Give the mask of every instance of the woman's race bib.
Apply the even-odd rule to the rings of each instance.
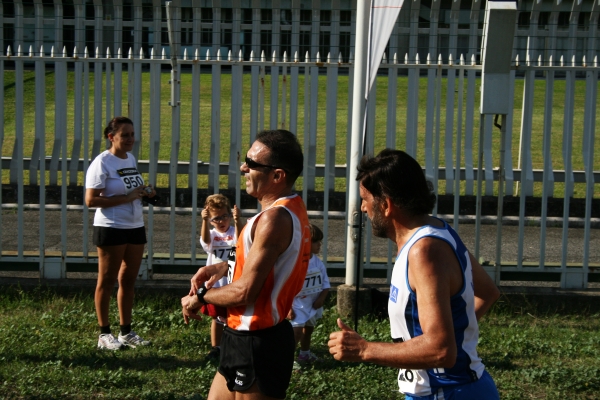
[[[118,170],[116,170],[125,187],[125,194],[128,194],[136,188],[144,185],[144,181],[141,175],[135,167],[126,168]]]

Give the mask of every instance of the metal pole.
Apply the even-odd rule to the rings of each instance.
[[[171,98],[169,104],[171,108],[172,127],[171,136],[171,149],[169,177],[170,187],[170,202],[171,206],[170,215],[170,231],[175,232],[175,213],[176,197],[177,175],[177,164],[179,145],[180,123],[180,96],[180,84],[177,57],[179,46],[175,24],[180,17],[178,13],[179,9],[173,5],[173,2],[167,2],[166,6],[167,20],[171,62],[172,67],[171,72]],[[175,237],[171,234],[170,241],[170,262],[174,262]]]
[[[475,239],[475,258],[479,260],[480,233],[481,223],[482,203],[482,188],[483,166],[483,158],[484,130],[485,114],[480,114],[480,123],[479,140],[478,157],[477,180],[476,207],[476,216]]]
[[[348,187],[349,198],[347,212],[347,226],[346,275],[345,284],[351,286],[358,282],[355,265],[359,265],[362,260],[357,259],[361,244],[358,240],[362,217],[360,209],[360,200],[358,183],[353,177],[362,154],[361,141],[364,128],[365,103],[367,60],[368,31],[370,0],[358,0],[357,5],[355,59],[355,69],[353,89],[351,137],[351,145],[349,162]]]
[[[505,144],[506,136],[506,126],[507,116],[506,114],[502,114],[501,126],[495,125],[500,128],[501,134],[499,169],[498,197],[497,222],[496,249],[495,274],[495,283],[499,286],[501,275],[501,256],[502,234],[503,205],[505,169],[505,160],[506,142]]]

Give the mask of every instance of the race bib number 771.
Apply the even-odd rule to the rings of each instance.
[[[316,270],[308,273],[305,279],[303,287],[298,296],[304,296],[315,293],[320,293],[322,290],[322,284],[321,275],[320,271]]]

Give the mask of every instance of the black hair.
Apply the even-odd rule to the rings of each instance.
[[[388,198],[397,206],[414,216],[431,213],[436,203],[436,197],[432,190],[432,185],[426,179],[422,169],[418,162],[404,151],[391,149],[384,149],[377,156],[373,157],[367,155],[362,158],[358,167],[357,181],[377,199],[381,200]]]
[[[108,124],[104,130],[104,136],[107,140],[109,134],[113,134],[118,130],[120,126],[125,124],[129,124],[133,126],[133,124],[132,120],[126,117],[122,116],[118,116],[111,119],[111,120]]]
[[[309,227],[311,235],[311,242],[319,242],[324,239],[324,235],[321,229],[315,225],[311,223],[310,222]]]
[[[267,164],[275,166],[286,171],[288,177],[287,182],[293,184],[302,172],[304,159],[301,147],[295,135],[288,130],[267,130],[259,132],[256,137],[256,141],[262,143],[270,150]]]

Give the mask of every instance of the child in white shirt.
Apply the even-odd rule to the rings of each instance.
[[[317,361],[318,357],[310,351],[311,336],[313,332],[316,321],[322,317],[323,309],[322,307],[330,288],[330,285],[325,266],[317,255],[320,251],[323,237],[323,232],[316,226],[310,223],[311,239],[312,244],[311,249],[312,255],[310,259],[304,284],[301,290],[294,299],[288,318],[290,318],[294,333],[296,343],[300,342],[300,351],[297,360],[300,363]]]
[[[224,195],[216,194],[207,197],[204,208],[201,213],[202,219],[200,242],[204,250],[208,253],[206,265],[210,265],[228,260],[235,248],[238,235],[243,226],[240,210],[235,206],[231,209],[229,200]],[[202,307],[202,313],[212,317],[211,330],[211,342],[212,348],[207,357],[211,359],[219,359],[220,353],[220,343],[227,316],[227,308],[209,304]],[[228,284],[228,275],[215,282],[214,287],[220,287]],[[234,225],[230,224],[233,217]]]

